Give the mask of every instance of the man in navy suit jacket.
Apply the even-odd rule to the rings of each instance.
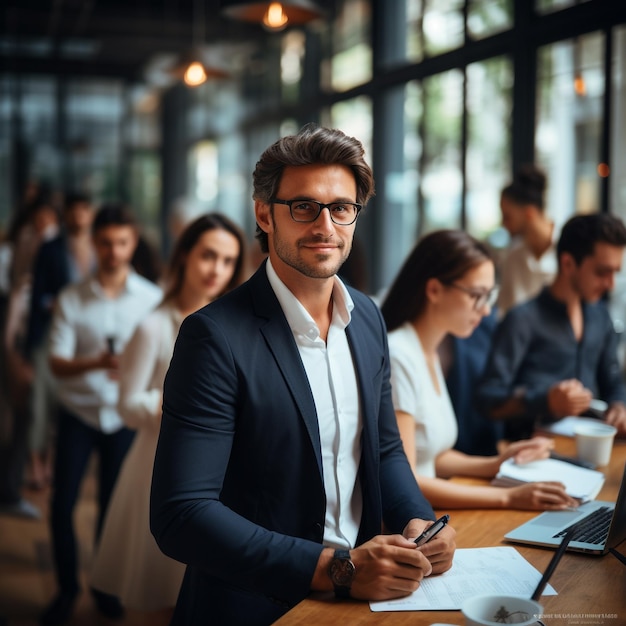
[[[307,126],[296,135],[282,138],[264,152],[253,173],[257,237],[269,258],[246,284],[187,318],[182,325],[165,383],[161,431],[154,467],[151,502],[151,529],[160,547],[168,555],[188,565],[172,624],[264,625],[272,623],[313,590],[334,590],[337,596],[380,600],[407,595],[418,587],[423,577],[448,570],[452,562],[455,532],[448,526],[432,541],[418,548],[412,540],[434,520],[433,510],[419,490],[401,444],[390,395],[389,364],[385,326],[377,307],[365,295],[345,286],[335,275],[350,252],[358,213],[373,193],[373,178],[359,142],[337,130]]]

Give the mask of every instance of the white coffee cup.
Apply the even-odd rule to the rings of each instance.
[[[465,618],[465,626],[498,626],[498,624],[516,624],[520,626],[534,626],[541,617],[543,610],[542,605],[531,599],[519,596],[493,595],[474,596],[462,603],[461,611]]]
[[[581,460],[590,462],[598,466],[604,466],[608,464],[610,460],[614,438],[617,432],[616,428],[610,425],[600,422],[594,423],[590,421],[586,421],[575,426],[574,431],[576,439],[577,457]]]

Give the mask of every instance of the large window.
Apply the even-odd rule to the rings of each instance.
[[[470,0],[468,7],[468,34],[474,39],[478,39],[486,37],[508,29],[513,26],[513,0]]]
[[[371,101],[365,97],[360,97],[355,99],[337,103],[331,109],[329,118],[325,120],[326,124],[340,129],[345,133],[359,139],[363,145],[365,150],[365,158],[371,165],[372,161],[372,112]]]
[[[11,132],[13,144],[19,146],[14,166],[20,169],[20,177],[51,187],[57,187],[63,183],[63,161],[57,150],[63,141],[62,130],[57,124],[58,87],[56,81],[49,77],[30,77],[16,80],[12,85],[13,90],[9,97],[13,97],[14,109]]]
[[[535,0],[535,6],[537,11],[542,14],[545,14],[558,11],[589,0]]]
[[[400,218],[404,226],[403,230],[405,239],[402,243],[403,255],[407,253],[414,244],[419,230],[418,193],[423,154],[423,124],[424,112],[423,91],[419,81],[411,81],[404,87],[404,125],[405,131],[403,145],[403,156],[404,168],[402,174],[392,181],[395,199],[402,204]]]
[[[406,0],[406,28],[407,56],[410,61],[417,62],[429,56],[433,56],[462,46],[464,39],[463,6],[464,0]]]
[[[122,82],[80,81],[68,82],[64,108],[66,116],[68,155],[68,179],[80,189],[88,190],[97,200],[119,200],[122,170],[120,160],[122,144],[122,131],[125,112],[123,94]]]
[[[468,133],[466,160],[466,227],[471,234],[482,239],[498,228],[500,224],[499,202],[501,189],[509,181],[511,168],[511,133],[510,124],[512,109],[513,74],[511,60],[507,57],[496,57],[486,61],[470,64],[467,69],[467,99]]]
[[[297,102],[301,92],[301,83],[303,76],[303,64],[305,53],[306,34],[301,30],[292,30],[284,35],[281,42],[280,72],[283,98],[285,102]]]
[[[161,160],[159,155],[152,151],[136,151],[129,157],[129,190],[128,194],[130,205],[133,209],[143,227],[144,233],[154,246],[160,247],[162,240],[160,229],[161,224],[160,215],[161,185]]]
[[[609,210],[618,214],[626,221],[626,67],[626,27],[614,28],[613,47],[612,95],[611,108],[612,114],[610,139],[611,137],[609,168],[605,173],[609,175],[610,189],[609,202]]]
[[[372,53],[370,29],[371,16],[369,3],[365,0],[343,0],[339,14],[332,28],[332,56],[330,60],[330,67],[324,77],[326,87],[338,92],[346,91],[351,88],[369,81],[372,76]]]
[[[423,152],[421,172],[421,195],[423,200],[420,230],[422,234],[438,228],[461,228],[461,210],[463,186],[461,138],[463,103],[463,73],[457,69],[427,78],[423,82],[424,109],[423,120]]]
[[[559,225],[573,213],[587,213],[601,210],[600,179],[598,167],[601,161],[601,132],[603,116],[603,103],[605,90],[603,57],[604,53],[604,36],[599,33],[593,33],[542,47],[538,56],[538,112],[535,142],[538,162],[548,173],[548,210]]]

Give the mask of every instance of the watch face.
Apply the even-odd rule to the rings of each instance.
[[[345,559],[333,559],[330,570],[331,579],[334,585],[341,586],[349,586],[352,582],[355,572],[355,567],[351,560]]]

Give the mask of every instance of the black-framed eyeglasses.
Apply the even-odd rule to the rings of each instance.
[[[299,199],[287,200],[274,198],[269,202],[289,206],[291,218],[297,222],[308,223],[313,222],[318,218],[324,208],[328,209],[332,221],[336,224],[344,226],[350,225],[355,222],[362,208],[361,204],[346,202],[335,202],[326,204],[312,200]]]
[[[453,283],[445,283],[447,286],[455,288],[464,292],[474,299],[474,309],[478,311],[487,306],[490,308],[494,306],[497,300],[499,293],[499,287],[497,284],[491,289],[487,291],[467,287]]]

